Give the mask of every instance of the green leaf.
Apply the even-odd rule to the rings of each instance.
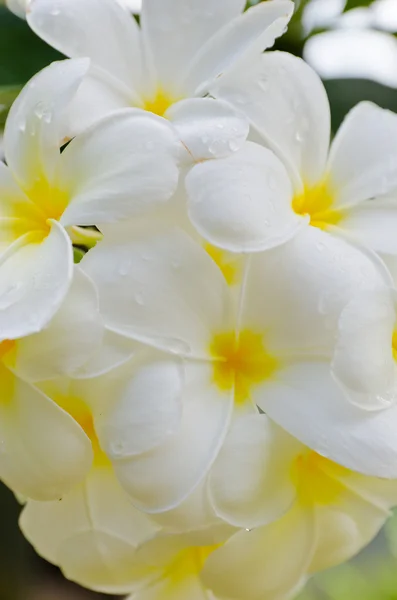
[[[73,248],[74,258],[74,263],[77,264],[81,261],[84,256],[86,252],[86,251],[79,247],[74,246]]]
[[[346,3],[344,10],[345,12],[355,8],[364,7],[368,7],[375,0],[347,0]]]
[[[336,131],[348,111],[359,102],[365,100],[373,102],[384,108],[397,112],[397,95],[396,90],[373,81],[362,79],[337,79],[325,81],[324,83],[328,93],[331,107],[333,131]]]
[[[12,104],[18,95],[22,88],[22,85],[16,86],[0,86],[0,131],[4,128],[5,122],[10,108]]]

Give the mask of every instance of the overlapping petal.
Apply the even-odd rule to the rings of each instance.
[[[87,57],[91,59],[93,67],[112,75],[115,80],[116,89],[118,84],[134,88],[139,83],[141,75],[141,53],[139,29],[134,19],[113,0],[89,0],[82,2],[78,0],[35,0],[31,5],[27,18],[30,26],[36,34],[65,55],[72,58]],[[95,13],[95,20],[91,17]],[[106,44],[102,41],[106,38]]]
[[[389,478],[395,478],[397,474],[395,457],[397,450],[395,433],[397,416],[396,406],[376,412],[362,410],[350,402],[341,388],[332,377],[327,363],[312,361],[287,367],[279,373],[277,381],[269,382],[255,393],[255,400],[268,416],[300,441],[317,452],[346,467],[367,475]]]
[[[71,242],[66,232],[56,221],[52,221],[50,234],[41,241],[36,239],[34,235],[27,234],[21,241],[17,240],[2,257],[0,268],[0,338],[5,339],[14,339],[38,332],[47,325],[61,305],[66,295],[73,277],[73,255]]]
[[[62,215],[61,221],[64,226],[75,224],[84,225],[120,220],[147,212],[154,206],[168,200],[176,190],[179,173],[177,163],[180,150],[177,139],[171,127],[164,121],[138,111],[126,110],[110,116],[72,141],[62,154],[57,184],[73,199]]]
[[[332,143],[327,169],[329,174],[331,187],[335,190],[338,206],[351,206],[372,198],[386,194],[397,187],[397,150],[393,141],[397,131],[397,115],[368,102],[361,102],[349,112]]]
[[[190,65],[194,57],[211,37],[216,35],[222,27],[240,14],[244,7],[244,0],[221,0],[215,4],[210,0],[205,0],[198,5],[194,0],[145,0],[141,14],[142,32],[146,46],[154,65],[158,79],[166,84],[171,83],[174,93],[181,91],[178,87],[189,72]]]
[[[184,85],[196,95],[203,95],[209,91],[212,83],[226,72],[239,66],[248,64],[252,59],[274,44],[276,38],[282,35],[293,13],[293,4],[288,0],[279,0],[269,4],[261,3],[253,7],[227,24],[210,39],[195,56],[189,67],[189,75]]]
[[[342,314],[339,323],[339,333],[333,363],[333,371],[341,382],[357,393],[355,397],[357,402],[367,408],[384,408],[397,400],[397,366],[394,359],[393,338],[396,319],[395,295],[392,290],[386,289],[375,292],[358,295],[347,305]]]
[[[274,521],[281,517],[293,503],[296,493],[290,477],[291,463],[300,447],[298,442],[286,434],[263,415],[248,415],[241,419],[237,419],[233,425],[211,472],[209,484],[212,501],[218,515],[234,525],[247,529],[251,529]]]
[[[209,98],[193,99],[179,101],[170,107],[165,114],[166,118],[172,122],[176,128],[180,139],[194,162],[228,156],[242,147],[249,133],[249,125],[244,116],[236,111],[227,103]]]
[[[53,564],[60,566],[66,577],[89,588],[106,593],[122,594],[132,592],[136,580],[141,583],[151,575],[148,571],[135,563],[136,547],[156,532],[157,528],[146,516],[134,509],[125,493],[121,488],[109,466],[103,466],[92,470],[83,484],[76,487],[60,501],[44,502],[29,501],[23,511],[20,520],[20,525],[24,534],[40,555]]]
[[[161,388],[155,388],[157,379],[153,379],[150,369],[140,375],[140,388],[129,389],[129,395],[124,399],[130,407],[146,401],[151,388],[153,395],[153,404],[150,429],[157,432],[157,441],[161,432],[164,443],[135,457],[128,447],[118,445],[117,440],[125,440],[131,436],[131,425],[127,418],[123,423],[116,413],[108,415],[104,428],[99,431],[101,442],[113,463],[116,474],[138,508],[155,513],[173,509],[189,496],[204,478],[215,459],[227,432],[233,405],[231,395],[226,393],[221,394],[211,383],[210,367],[206,365],[186,365],[185,382],[181,399],[183,406],[180,424],[175,432],[169,431],[167,422],[162,417],[162,406],[169,393],[164,380]],[[118,433],[114,437],[115,427]],[[171,381],[173,390],[175,384]]]
[[[65,112],[89,67],[89,61],[83,58],[72,61],[61,61],[54,63],[36,75],[24,88],[14,103],[7,119],[4,135],[4,145],[7,164],[19,185],[26,191],[38,196],[37,203],[44,202],[46,189],[46,185],[54,179],[55,171],[59,157],[59,148],[66,132]],[[40,190],[36,189],[40,183]]]
[[[292,597],[304,579],[314,551],[315,535],[314,523],[310,509],[297,508],[289,512],[281,519],[269,525],[248,532],[244,530],[235,535],[210,556],[204,568],[203,575],[204,582],[217,597],[235,599],[249,598],[255,600],[271,600],[275,598]]]
[[[293,236],[305,222],[303,218],[295,214],[291,209],[292,189],[290,181],[283,165],[272,152],[258,145],[248,142],[241,151],[227,158],[198,164],[191,170],[186,179],[189,216],[200,234],[211,243],[233,252],[252,252],[265,250],[281,244]]]
[[[74,276],[69,292],[54,317],[46,328],[38,333],[23,338],[18,341],[13,359],[15,370],[31,381],[39,381],[62,375],[72,375],[88,361],[94,353],[97,346],[101,345],[104,332],[102,320],[99,313],[97,293],[93,284],[90,280],[79,268],[75,267]]]
[[[2,452],[0,458],[0,476],[5,483],[25,496],[39,500],[58,500],[72,487],[83,479],[90,467],[92,459],[91,443],[79,425],[66,413],[39,390],[16,376],[12,371],[1,365],[0,370],[2,397],[0,408],[0,436],[2,444]]]
[[[99,292],[100,306],[106,325],[114,331],[140,340],[163,350],[178,354],[201,357],[206,355],[212,328],[221,328],[228,324],[227,305],[227,287],[221,272],[202,247],[184,233],[173,228],[154,229],[146,228],[132,240],[120,238],[118,242],[106,238],[84,258],[81,264],[83,270],[94,280]],[[128,237],[128,227],[125,232]]]
[[[329,149],[330,127],[330,109],[325,89],[318,75],[301,59],[284,52],[272,52],[263,55],[237,71],[215,83],[211,90],[214,95],[227,101],[244,112],[257,132],[261,135],[267,145],[277,153],[289,169],[294,185],[297,190],[304,184],[310,187],[321,179],[324,173]]]

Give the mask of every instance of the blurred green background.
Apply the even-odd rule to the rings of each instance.
[[[397,0],[297,0],[295,15],[285,36],[277,42],[276,47],[306,58],[322,74],[330,99],[332,114],[332,126],[335,131],[349,109],[361,100],[370,100],[384,107],[397,111]],[[98,600],[104,596],[88,592],[64,580],[57,569],[40,560],[19,533],[17,520],[20,509],[13,495],[0,485],[0,600]],[[397,517],[392,519],[371,546],[349,563],[315,577],[298,600],[397,600]],[[35,36],[24,21],[13,15],[0,0],[0,135],[10,105],[23,85],[40,69],[61,56]],[[247,5],[258,3],[253,0]],[[134,0],[136,7],[140,0]]]

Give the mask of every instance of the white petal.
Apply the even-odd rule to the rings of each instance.
[[[294,508],[281,519],[269,525],[250,531],[240,531],[210,556],[204,568],[203,575],[204,582],[219,598],[243,598],[247,600],[273,600],[290,596],[299,584],[310,562],[315,540],[314,521],[312,512]]]
[[[67,123],[65,117],[65,110],[76,92],[89,66],[89,62],[85,58],[80,60],[55,62],[37,74],[24,88],[14,103],[9,113],[4,134],[4,144],[6,159],[8,165],[19,184],[27,191],[31,190],[37,183],[38,177],[53,181],[54,171],[59,158],[59,147],[64,136]]]
[[[190,218],[200,234],[211,243],[233,252],[254,252],[268,249],[283,243],[295,234],[297,229],[306,222],[293,212],[291,205],[292,197],[291,183],[283,165],[272,152],[258,145],[248,142],[241,151],[227,158],[202,163],[195,166],[186,177],[186,187],[188,195],[188,209]]]
[[[352,300],[344,310],[339,321],[339,330],[333,363],[333,371],[343,384],[352,390],[359,393],[363,408],[375,409],[384,407],[397,400],[397,367],[393,358],[392,347],[392,340],[396,317],[395,297],[390,290],[385,290],[360,294]]]
[[[397,255],[397,239],[395,233],[397,229],[397,205],[396,201],[397,193],[389,197],[391,198],[379,199],[374,199],[370,201],[362,203],[345,212],[343,220],[338,225],[364,245],[379,253]]]
[[[129,361],[140,353],[143,349],[141,345],[128,338],[116,334],[105,328],[104,335],[100,345],[96,349],[89,360],[83,364],[80,368],[73,372],[74,379],[86,379],[95,378],[105,374]]]
[[[222,27],[243,11],[245,4],[244,0],[219,0],[215,3],[211,0],[202,0],[199,4],[193,0],[145,0],[142,7],[141,22],[144,37],[156,69],[158,78],[165,86],[172,86],[170,91],[176,93],[180,91],[179,84],[188,73],[189,65],[194,56],[213,35],[217,34]]]
[[[69,144],[61,156],[59,182],[60,188],[66,190],[72,200],[62,217],[62,224],[67,225],[89,225],[119,220],[141,214],[167,201],[176,190],[179,174],[177,163],[180,150],[174,131],[165,120],[137,111],[128,109],[113,114],[77,137]]]
[[[222,329],[227,303],[227,286],[220,270],[201,246],[193,241],[182,232],[171,228],[154,232],[146,228],[132,240],[121,238],[118,243],[106,238],[84,257],[81,266],[97,285],[99,293],[101,312],[107,326],[115,331],[172,352],[189,355],[208,356],[208,347],[213,329]]]
[[[277,2],[261,3],[257,6],[253,7],[227,24],[211,38],[196,55],[189,67],[189,72],[186,83],[188,88],[197,95],[206,93],[210,88],[212,83],[224,73],[230,69],[237,68],[239,64],[247,64],[266,49],[272,46],[276,38],[282,35],[293,13],[294,5],[288,0],[278,0]]]
[[[121,460],[138,455],[158,447],[178,432],[181,424],[182,414],[182,408],[183,370],[177,362],[159,361],[138,367],[124,387],[121,396],[114,401],[109,413],[105,415],[102,420],[101,438],[105,441],[110,457],[116,460]]]
[[[242,326],[258,332],[265,332],[265,343],[273,353],[285,352],[295,354],[313,352],[319,354],[333,352],[339,316],[349,301],[357,294],[365,290],[373,290],[385,286],[385,281],[376,261],[345,241],[313,227],[306,227],[286,244],[262,254],[251,257],[250,268],[246,281],[245,297],[242,315]]]
[[[116,79],[131,87],[140,81],[141,73],[141,56],[139,28],[134,18],[125,11],[113,0],[59,0],[35,0],[31,4],[27,19],[30,26],[42,39],[68,57],[77,58],[86,56],[90,58],[93,65],[112,75]]]
[[[128,459],[112,445],[111,440],[103,440],[104,446],[112,461],[120,481],[130,495],[135,505],[146,512],[161,512],[175,508],[192,493],[208,472],[222,444],[228,428],[232,407],[232,399],[226,394],[222,394],[211,382],[211,366],[203,365],[186,365],[186,381],[182,396],[183,410],[180,428],[157,448],[139,456]],[[162,396],[157,389],[158,401],[161,405]],[[141,401],[145,404],[145,395]],[[112,444],[117,445],[117,438]]]
[[[308,572],[313,573],[333,567],[350,559],[366,546],[378,533],[389,516],[389,513],[358,496],[347,491],[342,501],[337,505],[316,507],[317,543],[312,561]]]
[[[39,390],[19,379],[2,365],[0,371],[1,386],[3,399],[0,408],[0,436],[2,451],[0,455],[0,476],[5,483],[23,495],[39,500],[57,500],[73,486],[81,481],[90,468],[92,457],[91,442],[77,423]]]
[[[268,383],[253,393],[253,398],[269,417],[310,448],[335,462],[358,472],[376,477],[395,478],[397,474],[397,443],[395,433],[397,418],[397,406],[379,411],[366,411],[349,402],[340,388],[331,376],[329,364],[318,361],[297,363],[278,372],[276,381]]]
[[[227,156],[241,149],[249,133],[249,125],[244,116],[236,111],[227,103],[209,98],[183,100],[175,104],[166,112],[165,117],[173,123],[176,128],[182,142],[190,154],[192,160],[196,162],[207,159],[220,158]]]
[[[97,69],[92,68],[81,84],[68,109],[68,127],[66,133],[66,138],[71,138],[80,133],[101,119],[118,110],[135,105],[133,93],[128,90],[120,89],[109,75]]]
[[[252,529],[271,522],[281,517],[292,504],[296,494],[290,475],[291,464],[302,446],[272,422],[264,415],[247,415],[241,418],[236,418],[210,474],[210,490],[215,509],[218,515],[235,526]]]
[[[176,508],[169,511],[150,515],[152,519],[164,528],[164,530],[173,533],[180,533],[200,530],[201,535],[205,536],[207,527],[211,531],[213,526],[221,522],[214,512],[208,497],[208,483],[206,479]]]
[[[211,92],[218,98],[224,99],[246,114],[252,125],[270,148],[280,156],[294,177],[296,187],[303,182],[309,186],[318,182],[323,175],[328,154],[330,133],[330,111],[328,99],[323,85],[319,77],[309,65],[299,58],[284,52],[266,53],[242,68],[224,77],[211,88]]]
[[[17,346],[15,369],[33,382],[48,379],[60,375],[71,375],[88,360],[102,341],[104,329],[99,312],[97,293],[93,282],[76,266],[71,287],[67,295],[56,314],[47,327],[42,332],[20,339]]]
[[[141,513],[134,509],[125,493],[120,487],[110,468],[103,467],[92,470],[83,485],[77,487],[59,501],[45,503],[29,501],[20,518],[20,526],[25,536],[43,558],[61,567],[66,577],[86,587],[106,593],[121,594],[131,592],[140,574],[143,582],[145,574],[141,568],[135,569],[135,558],[136,546],[155,533],[156,527]]]
[[[29,243],[11,254],[0,266],[0,339],[14,339],[38,332],[46,326],[61,305],[68,291],[73,275],[73,254],[70,240],[64,229],[53,220],[50,233],[41,243]]]
[[[338,204],[342,206],[354,205],[358,203],[389,192],[397,187],[397,150],[393,141],[397,135],[397,115],[368,102],[362,102],[349,112],[338,132],[332,144],[328,167],[330,175],[330,185],[334,188]]]

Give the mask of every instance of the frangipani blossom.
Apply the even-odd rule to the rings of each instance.
[[[32,29],[48,43],[67,56],[74,58],[88,56],[92,61],[89,75],[81,87],[72,111],[71,121],[74,131],[80,130],[99,118],[119,108],[134,106],[169,118],[178,124],[181,111],[189,110],[191,117],[190,127],[200,136],[200,121],[195,118],[195,105],[185,99],[206,96],[212,83],[225,73],[232,72],[235,67],[248,62],[274,43],[275,38],[282,34],[293,12],[293,3],[288,0],[280,0],[261,3],[242,14],[246,0],[202,0],[198,3],[194,0],[144,0],[139,27],[133,17],[112,0],[35,0],[29,6],[28,21]],[[181,99],[186,101],[179,106]],[[172,106],[172,113],[167,112]]]
[[[28,500],[20,519],[20,525],[24,534],[43,558],[59,566],[68,578],[86,587],[106,593],[125,594],[132,591],[131,579],[141,573],[134,565],[134,558],[138,544],[153,536],[159,528],[144,515],[135,509],[115,477],[111,464],[101,449],[95,431],[93,414],[84,394],[84,384],[65,379],[42,384],[42,389],[60,403],[92,448],[93,462],[83,478],[67,493],[51,502]]]
[[[209,558],[203,571],[203,581],[218,597],[236,600],[255,599],[270,600],[292,596],[313,572],[332,567],[351,558],[373,539],[390,515],[390,510],[397,502],[397,482],[368,477],[354,473],[307,448],[271,422],[266,415],[248,415],[233,426],[211,474],[214,505],[227,503],[228,517],[241,523],[245,519],[247,528],[256,527],[250,531],[243,530],[237,533]]]
[[[105,593],[124,594],[158,585],[160,579],[169,577],[163,571],[167,564],[172,568],[169,583],[179,574],[178,589],[183,577],[190,579],[194,572],[182,573],[183,567],[196,565],[195,559],[203,558],[199,565],[204,563],[204,554],[197,546],[214,547],[215,542],[226,539],[235,529],[222,523],[216,516],[211,516],[213,525],[186,537],[179,536],[165,537],[166,531],[148,517],[133,507],[127,494],[121,487],[114,474],[111,463],[101,448],[95,429],[95,415],[103,410],[100,399],[110,403],[110,395],[103,394],[103,388],[114,389],[120,374],[120,369],[117,374],[113,373],[89,380],[79,381],[65,378],[44,382],[39,386],[64,408],[83,430],[91,442],[94,458],[92,466],[84,479],[60,499],[50,502],[28,501],[21,515],[20,524],[23,532],[41,556],[60,567],[68,578],[91,589]],[[189,529],[196,524],[194,520],[195,514],[199,515],[204,489],[189,499],[187,504],[169,515],[174,524],[178,519],[178,511],[182,521],[188,519]],[[144,544],[147,540],[151,540],[149,547]],[[195,585],[199,585],[196,576]],[[162,515],[165,521],[167,514]]]
[[[179,174],[178,167],[179,145],[170,126],[163,120],[127,110],[112,116],[69,143],[61,155],[59,147],[65,135],[66,110],[89,66],[89,61],[81,59],[63,61],[53,64],[38,74],[24,89],[12,107],[6,125],[4,139],[7,166],[0,163],[0,304],[0,339],[13,339],[41,330],[55,313],[69,288],[73,272],[73,246],[65,227],[75,225],[88,225],[131,217],[166,201],[175,191]]]
[[[37,334],[16,340],[6,340],[0,343],[0,384],[1,390],[0,413],[0,438],[2,450],[0,454],[0,478],[14,490],[28,497],[44,500],[58,499],[86,475],[92,460],[92,450],[87,436],[63,408],[36,386],[29,382],[32,378],[53,377],[70,372],[84,365],[96,348],[102,342],[103,327],[98,308],[97,294],[91,280],[76,267],[75,274],[71,287],[56,315],[45,330]]]
[[[212,94],[229,102],[245,113],[256,133],[282,160],[289,172],[293,188],[290,204],[290,213],[307,218],[313,228],[318,228],[328,235],[348,235],[363,245],[381,254],[397,255],[395,230],[397,213],[396,194],[390,195],[397,187],[397,115],[367,102],[362,102],[350,111],[330,146],[330,109],[325,89],[318,75],[302,60],[287,53],[275,52],[261,56],[248,67],[210,87]],[[207,165],[198,165],[194,191],[213,176],[205,171]],[[244,217],[245,206],[242,200],[231,196],[236,216]],[[253,203],[265,209],[260,192],[251,185]],[[262,175],[268,171],[269,165],[264,160],[256,167]],[[238,158],[233,156],[233,170],[238,168]],[[233,233],[223,232],[232,240]],[[266,229],[264,219],[261,228]],[[197,219],[206,217],[200,214]]]
[[[117,475],[138,508],[154,513],[172,509],[182,502],[206,476],[222,445],[231,423],[247,412],[257,413],[256,405],[308,446],[346,466],[367,473],[391,477],[397,474],[395,423],[397,411],[394,407],[381,413],[369,413],[351,405],[332,376],[330,367],[339,315],[348,302],[359,290],[376,289],[384,283],[376,264],[342,240],[332,240],[316,248],[307,229],[279,248],[249,256],[232,282],[230,276],[231,263],[222,263],[220,255],[210,256],[203,247],[176,228],[155,225],[152,230],[143,228],[124,232],[125,237],[107,237],[82,260],[82,267],[97,285],[103,319],[110,330],[134,339],[159,353],[142,360],[131,373],[128,385],[113,394],[113,402],[98,425],[99,438],[114,466]]]

